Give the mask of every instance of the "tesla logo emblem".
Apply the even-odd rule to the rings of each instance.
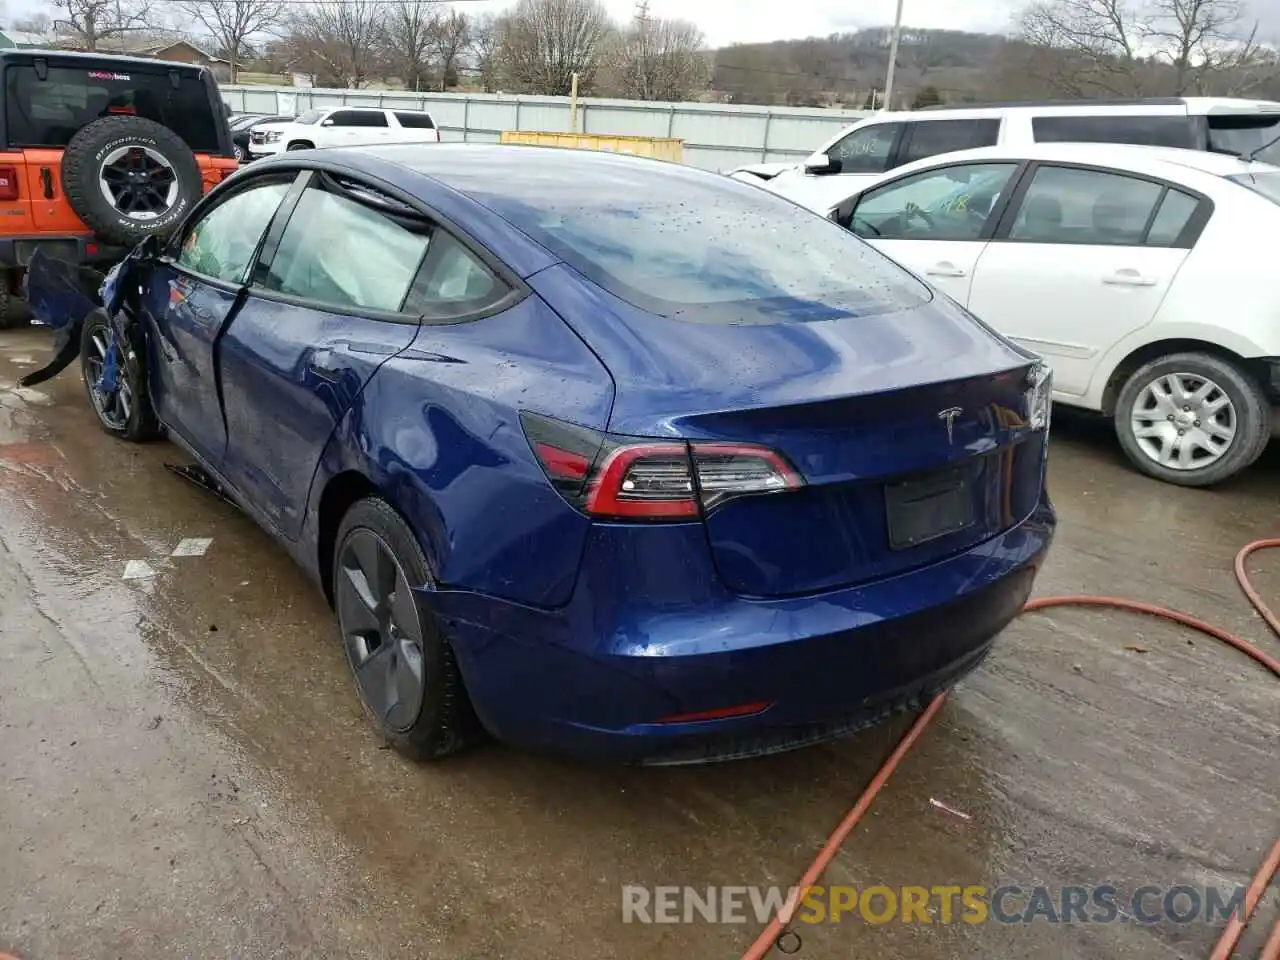
[[[938,419],[944,421],[946,427],[949,444],[953,442],[953,431],[955,420],[963,412],[961,408],[953,407],[940,411],[937,415]]]

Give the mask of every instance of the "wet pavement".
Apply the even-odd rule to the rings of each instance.
[[[32,392],[8,389],[45,354],[45,331],[0,333],[0,947],[29,959],[354,957],[387,958],[737,958],[759,930],[749,907],[744,923],[623,924],[622,885],[791,885],[902,733],[910,718],[825,746],[767,759],[701,768],[622,769],[584,767],[489,745],[438,766],[413,765],[381,746],[363,719],[324,599],[249,520],[163,469],[182,458],[170,445],[128,446],[98,432],[74,371]],[[1004,634],[990,660],[956,691],[832,866],[827,883],[857,885],[1117,885],[1245,885],[1280,828],[1280,684],[1235,652],[1169,625],[1109,612],[1071,610],[1020,619]],[[1238,592],[1230,569],[1235,550],[1249,539],[1280,535],[1280,444],[1241,481],[1218,491],[1185,491],[1147,481],[1127,468],[1103,424],[1057,414],[1050,475],[1061,531],[1037,593],[1114,593],[1179,607],[1279,650]],[[1216,933],[1203,923],[1021,924],[944,922],[935,910],[930,922],[799,924],[801,958],[1206,957]],[[1255,956],[1280,907],[1273,889],[1238,956]],[[1253,562],[1261,593],[1280,602],[1280,555]],[[184,538],[213,538],[204,556],[168,556]],[[123,580],[128,561],[145,561],[155,575]]]

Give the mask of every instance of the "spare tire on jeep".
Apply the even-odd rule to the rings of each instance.
[[[202,177],[194,154],[177,134],[159,123],[137,116],[109,116],[87,124],[72,137],[64,151],[61,169],[62,186],[72,209],[104,242],[131,246],[152,235],[167,236],[202,194]]]

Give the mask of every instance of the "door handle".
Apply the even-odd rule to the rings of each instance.
[[[950,262],[945,261],[936,264],[932,267],[926,270],[926,274],[930,276],[956,278],[967,276],[967,271],[958,267]]]
[[[46,199],[53,199],[55,195],[53,187],[51,168],[46,167],[41,168],[40,176],[43,189],[43,194]]]
[[[1156,278],[1147,277],[1132,269],[1123,269],[1103,278],[1103,283],[1108,285],[1125,286],[1146,287],[1155,286],[1157,282]]]

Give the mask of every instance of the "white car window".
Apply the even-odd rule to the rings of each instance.
[[[1018,168],[1017,162],[956,165],[922,172],[869,191],[854,207],[851,229],[860,236],[869,239],[909,239],[962,241],[979,239],[1001,194]]]
[[[898,122],[872,125],[855,130],[831,147],[827,152],[828,158],[841,164],[840,173],[871,173],[882,172],[888,169],[893,150],[903,125]]]
[[[1046,165],[1037,170],[1017,213],[1008,238],[1017,241],[1063,244],[1110,245],[1142,245],[1156,205],[1163,195],[1163,185],[1119,173]]]
[[[303,195],[284,232],[263,284],[265,289],[318,301],[339,309],[356,307],[385,312],[398,312],[428,248],[430,233],[411,229],[350,198],[321,189],[309,188]]]
[[[204,276],[233,283],[242,282],[261,238],[289,187],[289,183],[277,181],[250,188],[236,194],[217,206],[193,225],[185,237],[177,261],[179,265]]]

